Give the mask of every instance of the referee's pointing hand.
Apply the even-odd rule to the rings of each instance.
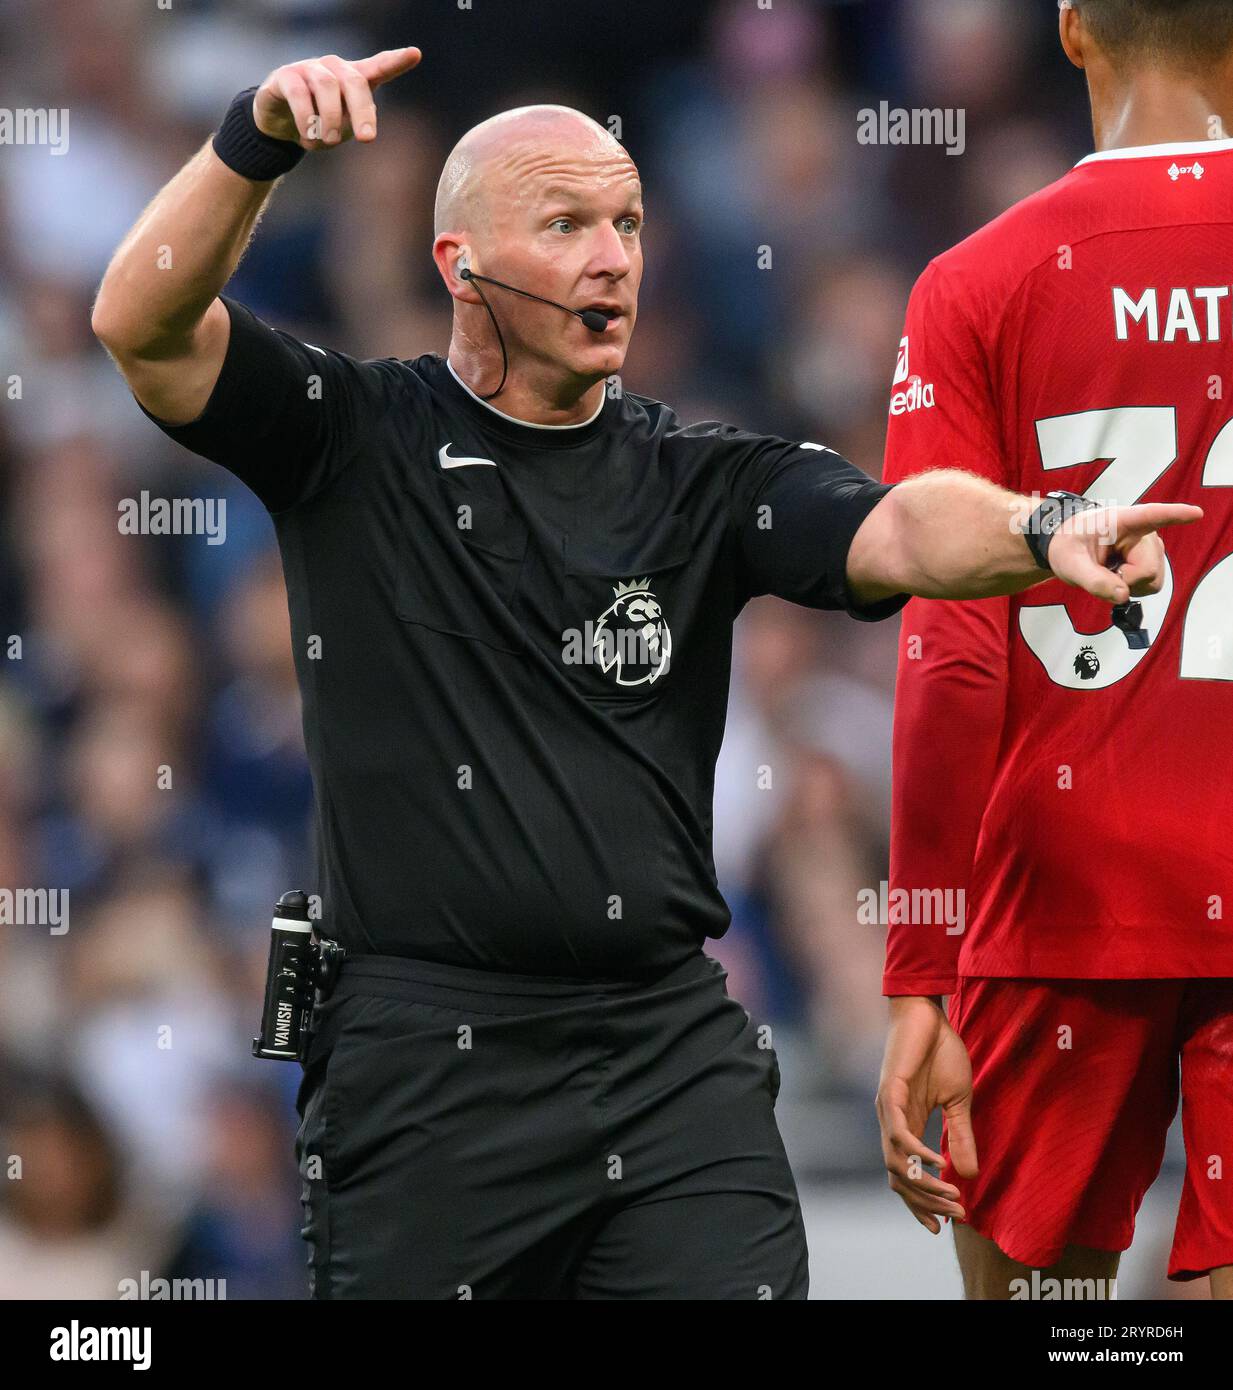
[[[413,46],[383,51],[353,63],[334,55],[307,59],[275,69],[260,86],[254,98],[253,115],[257,128],[272,138],[295,142],[310,152],[331,147],[353,136],[364,143],[375,139],[377,116],[373,93],[380,86],[410,70],[420,62],[421,51]]]
[[[1159,592],[1165,579],[1165,549],[1157,532],[1167,527],[1192,523],[1203,518],[1202,508],[1187,504],[1156,503],[1104,508],[1081,512],[1069,518],[1054,535],[1048,554],[1049,566],[1057,577],[1117,606],[1132,597]]]

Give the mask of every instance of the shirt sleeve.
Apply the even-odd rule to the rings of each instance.
[[[738,546],[741,602],[768,593],[810,608],[844,610],[863,621],[876,621],[896,614],[908,599],[903,594],[871,605],[858,604],[847,582],[847,558],[852,541],[864,520],[891,488],[876,482],[836,452],[812,442],[799,443],[732,430],[729,490]]]
[[[946,602],[913,598],[905,610],[901,626],[894,729],[889,922],[883,992],[888,995],[937,995],[954,993],[964,933],[975,909],[969,890],[983,812],[997,770],[1007,691],[1009,598]],[[934,263],[920,279],[911,298],[892,391],[884,476],[893,483],[934,467],[960,467],[1005,485],[1004,455],[986,347],[964,311],[958,294]],[[924,905],[949,901],[963,904],[958,922]],[[961,900],[944,896],[961,890]]]
[[[141,409],[165,434],[193,452],[222,465],[246,483],[272,513],[306,500],[334,480],[354,457],[369,433],[384,415],[399,388],[403,367],[394,359],[363,361],[300,341],[289,333],[270,327],[240,302],[221,296],[230,316],[230,338],[220,374],[202,414],[188,424],[172,425]]]

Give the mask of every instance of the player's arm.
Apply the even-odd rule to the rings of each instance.
[[[882,992],[888,996],[942,996],[954,993],[959,951],[972,910],[970,880],[980,826],[997,767],[1007,699],[1009,599],[947,602],[913,599],[904,611],[900,633],[894,716],[890,886],[904,891],[898,901],[932,902],[935,890],[956,907],[956,920],[890,921]]]
[[[892,997],[877,1109],[888,1181],[920,1224],[937,1234],[942,1216],[963,1218],[958,1189],[926,1170],[942,1161],[923,1141],[929,1115],[939,1107],[946,1113],[951,1157],[962,1176],[974,1176],[978,1158],[970,1117],[972,1075],[965,1046],[949,1024],[942,1001],[957,985],[959,952],[973,907],[969,891],[975,847],[997,764],[1006,705],[1010,600],[1003,597],[944,603],[915,597],[903,612],[895,702],[890,883],[893,902],[933,903],[937,892],[958,910],[954,914],[892,913],[888,928],[883,992]],[[1007,448],[986,344],[961,307],[962,287],[947,284],[935,264],[920,279],[909,303],[901,361],[911,358],[931,387],[932,407],[891,413],[883,476],[895,483],[959,457],[984,470],[991,485],[1001,485]]]
[[[171,425],[193,421],[204,409],[224,364],[230,332],[230,316],[218,296],[238,265],[275,181],[254,181],[231,170],[208,144],[160,191],[118,248],[102,281],[92,317],[92,329],[108,349],[141,405]],[[308,150],[327,148],[353,135],[364,142],[376,138],[376,112],[372,93],[380,84],[412,68],[421,56],[416,48],[387,51],[353,64],[332,56],[286,65],[269,74],[254,97],[253,116],[258,130],[270,139],[294,142]]]
[[[925,1170],[940,1160],[922,1140],[930,1113],[939,1108],[946,1114],[952,1163],[964,1178],[977,1172],[977,1148],[971,1121],[971,1069],[965,1047],[948,1022],[940,997],[956,991],[959,952],[975,906],[970,893],[973,861],[983,815],[998,765],[1007,697],[1009,599],[999,598],[958,603],[913,599],[903,615],[895,705],[890,883],[892,902],[935,903],[955,904],[955,914],[894,913],[888,927],[883,992],[889,996],[889,1025],[876,1103],[889,1184],[921,1224],[937,1234],[940,1216],[962,1217],[958,1190]]]
[[[954,914],[893,913],[888,928],[883,992],[889,996],[889,1024],[876,1105],[889,1184],[920,1223],[937,1234],[941,1215],[962,1218],[957,1189],[926,1170],[940,1161],[923,1140],[930,1113],[939,1108],[946,1114],[951,1158],[962,1177],[976,1175],[977,1149],[970,1116],[972,1077],[965,1046],[949,1024],[940,998],[956,991],[959,953],[975,906],[970,893],[973,862],[983,814],[998,765],[1007,694],[1009,599],[999,598],[959,603],[914,599],[903,613],[895,705],[890,883],[892,903],[934,903],[955,904]]]

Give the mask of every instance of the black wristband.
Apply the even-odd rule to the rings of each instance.
[[[297,165],[306,152],[296,142],[279,140],[267,135],[256,126],[252,110],[256,87],[252,87],[238,94],[233,100],[212,142],[214,151],[227,166],[242,176],[255,181],[271,181],[287,173]]]
[[[1057,531],[1067,519],[1079,512],[1098,508],[1099,504],[1072,492],[1059,490],[1049,492],[1028,519],[1023,529],[1023,535],[1036,563],[1041,569],[1049,570],[1048,553],[1051,542]]]

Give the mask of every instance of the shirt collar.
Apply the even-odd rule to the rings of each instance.
[[[444,362],[451,377],[472,401],[489,413],[505,426],[507,431],[511,426],[522,437],[535,442],[546,442],[549,437],[555,442],[574,442],[582,437],[589,437],[603,410],[607,393],[601,393],[600,401],[591,417],[584,421],[563,425],[549,425],[526,421],[500,410],[484,400],[463,381],[447,357]]]
[[[1078,161],[1075,168],[1092,163],[1123,159],[1159,157],[1201,155],[1233,150],[1233,139],[1168,143],[1144,146],[1118,148],[1095,152]]]

